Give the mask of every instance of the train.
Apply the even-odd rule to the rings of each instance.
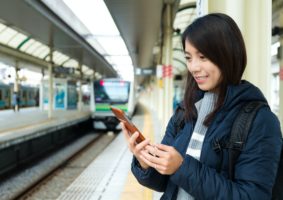
[[[94,128],[96,129],[112,131],[120,130],[119,122],[110,109],[110,105],[120,109],[124,111],[126,115],[130,118],[132,117],[135,111],[137,100],[136,92],[134,88],[134,83],[132,82],[116,78],[107,78],[94,81],[91,87],[91,107],[93,123]]]
[[[39,106],[39,87],[21,85],[19,88],[19,93],[20,107],[32,107]],[[0,82],[0,109],[2,110],[7,109],[11,109],[12,107],[12,97],[14,85],[12,84],[8,84]]]

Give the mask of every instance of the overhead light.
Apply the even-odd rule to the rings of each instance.
[[[70,20],[70,15],[69,19],[65,19],[70,26],[71,26],[86,39],[89,43],[91,45],[111,64],[116,71],[120,72],[126,69],[131,72],[133,68],[132,61],[127,48],[123,39],[120,34],[112,17],[108,9],[103,0],[83,0],[79,1],[75,0],[61,0],[66,4],[79,20],[85,26],[87,30],[83,29],[81,25],[80,26]],[[53,9],[58,9],[56,13],[62,13],[59,15],[64,17],[61,9],[55,7],[53,2]],[[49,4],[52,1],[42,0]],[[124,78],[124,74],[119,74]],[[133,77],[133,74],[129,75]],[[119,57],[116,56],[123,56]]]

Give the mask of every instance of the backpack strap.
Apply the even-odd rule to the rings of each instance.
[[[262,106],[267,105],[267,103],[259,101],[250,101],[252,102],[245,103],[242,107],[237,116],[232,126],[231,133],[228,145],[229,165],[229,179],[233,180],[234,178],[234,167],[237,160],[244,146],[249,133],[250,132],[250,128],[257,113],[257,112]]]
[[[278,168],[276,177],[275,182],[273,186],[272,195],[272,200],[278,200],[283,199],[283,194],[282,190],[283,186],[283,145],[282,146],[281,149],[281,154]],[[283,144],[283,139],[282,137],[282,145]]]
[[[173,118],[174,133],[175,137],[177,135],[179,131],[183,129],[185,124],[185,111],[184,107],[180,104],[179,103],[175,111]]]

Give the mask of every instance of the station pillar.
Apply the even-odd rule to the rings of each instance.
[[[19,87],[19,70],[20,70],[19,66],[19,62],[17,59],[15,62],[15,75],[14,86],[13,91],[17,94],[18,98],[20,94]],[[19,106],[20,106],[18,102],[15,106],[15,111],[19,111]]]
[[[251,82],[261,89],[267,99],[270,99],[271,95],[271,89],[269,85],[271,78],[271,25],[272,15],[271,11],[272,3],[271,1],[259,0],[239,0],[235,1],[227,0],[216,0],[212,1],[206,0],[198,0],[197,3],[198,8],[197,9],[201,15],[214,12],[218,12],[225,13],[232,17],[236,22],[241,30],[245,41],[247,53],[248,60],[246,69],[243,78]]]
[[[53,50],[54,49],[50,48],[50,61],[48,65],[49,84],[48,105],[48,117],[49,119],[53,117],[53,98],[54,94],[53,83]]]
[[[280,66],[279,73],[279,118],[281,126],[281,131],[283,135],[283,132],[283,98],[283,13],[280,13],[279,20],[279,25],[282,30],[280,34],[279,33],[280,41],[280,46],[278,54],[279,54],[279,62]]]
[[[82,77],[83,79],[82,75],[83,77],[82,70],[82,65],[80,61],[78,68],[79,66],[80,78],[78,82],[79,87],[78,94],[78,111],[82,111],[83,102],[82,101]]]
[[[162,122],[163,128],[162,134],[163,134],[165,130],[165,128],[172,114],[173,110],[173,90],[172,59],[172,45],[173,23],[172,17],[173,8],[173,4],[169,3],[167,3],[165,9],[164,16],[164,25],[163,30],[164,34],[163,43],[164,44],[163,49],[162,59],[163,67],[162,65],[163,87],[163,116]]]
[[[41,71],[42,76],[40,88],[39,93],[39,102],[40,102],[39,104],[40,110],[44,111],[42,110],[44,110],[43,95],[43,89],[44,91],[43,87],[44,89],[43,83],[44,85],[44,77],[45,75],[44,68],[42,68]]]
[[[162,65],[160,64],[161,65],[157,65],[156,70],[156,76],[157,84],[156,86],[157,90],[156,103],[155,108],[158,115],[158,118],[160,122],[162,122],[164,113],[163,106],[163,91],[164,89],[162,75]]]

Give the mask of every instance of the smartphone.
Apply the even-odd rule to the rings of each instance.
[[[139,133],[138,139],[137,137],[136,141],[138,143],[139,143],[146,139],[145,138],[132,122],[131,122],[122,110],[111,106],[110,107],[112,111],[119,121],[123,122],[126,128],[132,136],[136,131]]]

